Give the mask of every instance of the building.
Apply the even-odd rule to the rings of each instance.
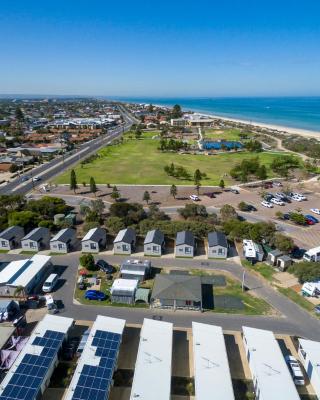
[[[255,389],[256,399],[261,400],[273,400],[277,399],[296,400],[300,399],[296,389],[292,378],[279,345],[272,332],[255,328],[243,327],[243,341]]]
[[[75,248],[77,243],[76,233],[76,229],[66,228],[61,230],[50,240],[50,248],[52,252],[59,253],[67,253]]]
[[[10,250],[21,247],[21,241],[24,236],[24,230],[22,227],[18,226],[11,226],[6,229],[0,233],[0,249],[3,250]]]
[[[49,248],[50,238],[50,232],[48,228],[40,227],[34,229],[25,236],[23,237],[21,241],[22,249],[26,251],[38,251],[43,250]]]
[[[106,230],[102,228],[97,227],[97,228],[90,229],[87,233],[83,238],[81,242],[82,252],[89,253],[100,253],[98,252],[106,247]]]
[[[156,229],[154,230],[148,231],[144,241],[144,255],[149,256],[161,256],[165,246],[164,234],[163,234],[160,230]]]
[[[167,274],[157,274],[155,280],[151,296],[151,307],[156,308],[182,309],[201,310],[202,308],[202,296],[201,279],[199,276]]]
[[[109,395],[113,382],[113,375],[117,367],[119,349],[121,344],[123,331],[125,326],[125,320],[98,315],[91,329],[85,344],[69,387],[64,396],[64,400],[78,400],[101,399],[105,400],[109,399]]]
[[[320,399],[320,342],[312,341],[311,340],[299,339],[299,344],[298,353],[302,363],[305,369],[318,399]]]
[[[223,232],[215,231],[214,232],[210,232],[208,235],[208,258],[214,258],[223,259],[227,258],[228,254],[228,242],[226,236]]]
[[[267,263],[272,266],[276,266],[278,258],[283,255],[283,254],[280,250],[276,249],[268,252],[266,260]]]
[[[136,234],[134,229],[130,228],[125,228],[127,229],[120,230],[113,243],[114,243],[114,254],[125,254],[129,255],[133,252],[134,252],[136,244]]]
[[[132,260],[127,260],[122,263],[120,268],[120,272],[121,278],[126,279],[135,279],[139,281],[143,281],[149,276],[151,269],[151,262],[148,260],[134,260],[130,259]]]
[[[262,247],[261,245],[256,243],[251,240],[244,239],[243,242],[243,256],[248,260],[252,262],[263,261],[264,256],[264,252]]]
[[[119,278],[121,279],[115,279],[110,290],[112,303],[134,304],[135,299],[135,295],[138,285],[138,280],[132,279],[125,279]]]
[[[42,255],[34,255],[32,258],[28,259],[12,261],[0,272],[0,296],[6,296],[8,295],[13,296],[15,291],[18,287],[23,287],[25,294],[31,293],[41,284],[51,271],[52,265],[50,256]]]
[[[277,258],[276,266],[279,270],[284,271],[292,265],[293,261],[288,255],[283,255]]]
[[[193,258],[195,250],[195,241],[193,233],[190,231],[181,231],[176,234],[175,250],[175,256],[178,257],[184,257]]]
[[[195,391],[195,396],[197,400],[208,400],[208,393],[214,393],[214,398],[226,400],[235,400],[233,388],[224,337],[222,328],[217,326],[200,323],[192,322],[193,348],[194,371]]]
[[[190,118],[187,122],[187,123],[190,127],[197,128],[210,127],[214,125],[214,120],[209,118],[206,118],[198,116],[195,115],[194,117]]]
[[[31,335],[27,343],[22,350],[0,385],[0,400],[7,400],[11,399],[20,400],[37,400],[41,398],[50,381],[53,372],[58,363],[58,353],[62,346],[63,341],[67,338],[69,330],[73,324],[73,319],[64,317],[51,315],[47,314],[38,324]]]
[[[130,400],[142,399],[155,400],[170,400],[171,394],[172,348],[173,327],[172,323],[148,319],[144,319],[143,325],[141,330],[139,346],[136,362],[130,398]]]
[[[187,121],[183,118],[178,118],[174,119],[171,119],[171,126],[180,127],[184,128],[186,125]]]

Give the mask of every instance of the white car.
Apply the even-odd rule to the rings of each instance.
[[[303,200],[304,199],[300,196],[296,194],[295,194],[290,198],[295,201],[302,202]]]
[[[196,195],[191,195],[189,196],[190,200],[195,201],[200,201],[199,197]]]
[[[278,198],[273,198],[269,201],[272,202],[272,203],[280,206],[284,206],[285,203],[281,200]]]
[[[39,181],[42,179],[39,177],[34,177],[33,180],[35,182]]]
[[[294,196],[300,197],[303,201],[307,200],[307,197],[299,193],[293,193],[293,197]]]
[[[283,186],[281,182],[274,181],[273,184],[273,186],[282,187]]]
[[[311,208],[310,211],[318,215],[320,215],[320,209],[315,208]]]
[[[305,385],[304,375],[303,374],[300,366],[299,363],[296,358],[291,355],[287,355],[285,358],[285,359],[290,371],[295,384],[300,386]]]
[[[263,201],[262,200],[261,205],[267,208],[273,208],[273,207],[272,203],[271,203],[267,201]]]

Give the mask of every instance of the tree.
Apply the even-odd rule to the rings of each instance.
[[[109,232],[113,235],[117,234],[119,231],[125,228],[125,225],[122,219],[122,218],[115,216],[113,217],[109,217],[106,221],[106,226]]]
[[[15,116],[18,122],[23,122],[24,120],[24,115],[20,107],[17,107],[15,111]]]
[[[201,184],[200,181],[197,185],[196,183],[195,189],[197,193],[197,194],[199,197]]]
[[[219,187],[222,189],[226,188],[225,187],[225,183],[223,179],[221,179],[219,183]]]
[[[173,119],[180,118],[181,118],[183,114],[182,113],[181,106],[177,104],[173,107],[171,115]]]
[[[70,190],[73,190],[75,194],[76,193],[76,189],[78,188],[77,184],[77,180],[75,171],[72,168],[70,175]]]
[[[197,169],[194,173],[194,184],[197,185],[201,182],[202,176],[202,175],[199,169]]]
[[[31,211],[14,211],[10,213],[9,212],[8,221],[8,225],[11,226],[20,226],[24,228],[27,231],[37,226],[38,222],[38,214],[35,213]]]
[[[90,180],[90,190],[96,197],[97,188],[94,177],[91,177]]]
[[[89,253],[90,254],[82,254],[80,257],[79,262],[80,260],[80,265],[85,268],[89,271],[94,271],[98,269],[98,268],[95,263],[93,255]]]
[[[256,175],[260,180],[264,180],[267,179],[267,170],[265,165],[261,165],[258,169],[256,173]]]
[[[91,201],[91,205],[92,211],[96,212],[100,217],[103,213],[105,209],[105,203],[100,199],[95,200]]]
[[[147,205],[148,204],[151,198],[150,193],[147,191],[145,191],[143,195],[143,201],[146,201]]]
[[[178,209],[178,213],[185,219],[198,219],[198,217],[205,218],[209,217],[205,206],[201,205],[193,204],[186,204],[184,208]]]
[[[120,193],[115,185],[114,187],[113,185],[113,189],[111,194],[111,198],[116,201],[120,198]]]
[[[289,253],[294,247],[294,242],[292,238],[284,235],[280,233],[276,233],[275,235],[274,242],[275,247],[276,247],[281,251],[287,253]]]
[[[241,201],[238,205],[238,209],[241,211],[248,211],[248,204],[243,201]]]
[[[222,221],[227,221],[231,219],[236,219],[238,216],[235,209],[231,205],[227,204],[226,204],[222,206],[220,210],[220,214]]]
[[[301,284],[305,283],[306,282],[310,282],[319,280],[320,276],[320,263],[318,262],[298,262],[300,263],[296,263],[289,267],[288,271],[296,276]]]
[[[177,193],[177,189],[176,185],[173,184],[170,188],[170,194],[175,200]]]

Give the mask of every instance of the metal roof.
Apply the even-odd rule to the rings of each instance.
[[[307,359],[308,359],[312,366],[312,370],[310,367],[310,371],[312,371],[312,374],[316,374],[318,378],[319,381],[320,377],[320,342],[313,341],[304,339],[299,339],[300,346],[307,355]],[[318,390],[317,394],[319,397],[320,393]],[[315,387],[314,388],[315,390],[319,389]],[[310,378],[310,373],[309,376]]]
[[[111,294],[113,294],[113,292],[117,292],[117,293],[122,291],[127,292],[134,293],[137,288],[138,284],[138,280],[132,279],[123,279],[119,278],[121,279],[115,279],[110,290]]]
[[[7,285],[15,287],[21,286],[26,287],[29,283],[47,264],[51,260],[51,256],[41,255],[36,254],[32,258],[28,260],[24,260],[25,262],[26,268],[22,268],[21,272],[13,279],[7,281]]]
[[[155,280],[152,293],[152,298],[155,299],[182,300],[202,301],[201,278],[198,276],[184,275],[164,274],[157,274]]]
[[[1,270],[0,275],[0,284],[5,284],[11,280],[15,275],[20,273],[26,264],[30,260],[26,259],[22,259],[24,260],[19,260],[13,261],[6,265],[4,269]]]
[[[97,243],[100,239],[105,237],[106,236],[106,232],[105,229],[97,227],[89,230],[83,238],[82,241],[88,241],[86,240],[97,241]]]
[[[18,226],[12,226],[10,227],[9,227],[0,233],[0,239],[10,240],[11,239],[15,237],[16,235],[21,234],[23,235],[24,231],[22,227]]]
[[[209,247],[217,246],[218,245],[223,247],[227,247],[228,245],[227,238],[226,240],[226,236],[223,232],[217,231],[213,231],[215,232],[210,232],[208,235],[208,243]]]
[[[58,241],[66,243],[66,242],[76,236],[76,230],[71,228],[66,228],[61,230],[49,241],[51,242]]]
[[[119,231],[114,241],[114,243],[121,242],[125,242],[130,244],[135,240],[136,236],[135,230],[131,228],[126,228],[128,229],[123,229]]]
[[[164,235],[160,230],[156,229],[154,230],[148,231],[144,241],[144,244],[148,244],[153,243],[160,245],[162,245],[164,241]]]
[[[141,330],[139,347],[138,352],[132,386],[130,400],[170,400],[171,382],[172,352],[172,343],[173,325],[170,323],[148,319],[144,319],[143,325]]]
[[[234,400],[234,395],[228,360],[223,332],[221,327],[196,322],[192,322],[193,344],[194,371],[195,387],[195,395],[197,400],[208,400],[209,393],[214,393],[213,398],[227,400]]]
[[[177,233],[176,238],[176,246],[183,245],[185,244],[193,247],[194,245],[194,236],[192,232],[190,231],[181,231]]]
[[[257,386],[260,391],[260,397],[266,400],[284,399],[289,400],[298,400],[301,398],[298,394],[278,343],[275,338],[273,333],[269,331],[247,327],[243,327],[243,338],[250,355],[249,364],[252,374],[257,381]]]
[[[24,236],[22,240],[32,240],[37,241],[41,239],[49,234],[49,228],[39,227],[34,229],[25,236]]]

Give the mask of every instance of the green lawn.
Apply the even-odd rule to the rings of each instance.
[[[222,175],[229,172],[234,165],[246,158],[256,157],[257,154],[244,152],[242,153],[228,153],[210,156],[199,155],[168,153],[163,153],[157,150],[159,140],[147,138],[149,139],[134,140],[126,139],[123,144],[109,146],[99,151],[98,153],[100,157],[88,164],[81,166],[80,164],[75,167],[78,183],[80,184],[84,182],[88,183],[91,176],[95,177],[96,183],[125,184],[144,184],[148,185],[157,184],[162,184],[193,185],[193,180],[181,180],[168,176],[163,169],[165,165],[172,163],[183,166],[189,171],[192,177],[195,170],[199,169],[207,174],[207,179],[202,181],[202,185],[217,185],[222,177],[223,177],[226,183],[232,183],[232,180]],[[270,177],[273,175],[268,167],[276,155],[276,153],[271,154],[267,153],[259,153],[260,161],[267,166]],[[59,184],[68,184],[70,180],[70,170],[67,170],[54,181]]]
[[[231,129],[223,130],[223,133],[218,133],[216,132],[221,132],[221,130],[209,129],[204,129],[204,135],[203,135],[205,139],[214,139],[219,140],[223,139],[228,140],[239,140],[240,138],[239,136],[241,132],[237,129]],[[248,137],[252,136],[248,133]]]
[[[242,265],[247,268],[253,271],[255,271],[262,275],[264,278],[270,281],[273,281],[274,279],[273,275],[275,274],[276,270],[269,265],[265,263],[257,263],[254,265],[253,265],[249,262],[246,260],[242,260]]]

